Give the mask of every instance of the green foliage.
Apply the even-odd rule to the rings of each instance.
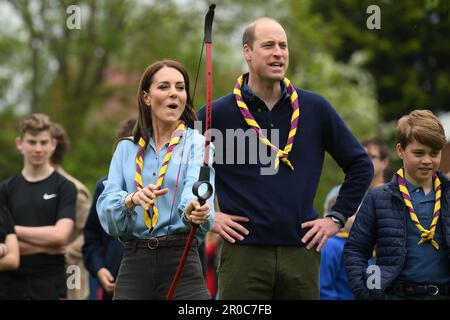
[[[15,140],[18,134],[18,126],[16,122],[16,118],[9,108],[0,114],[0,126],[1,130],[0,139],[0,181],[20,171],[21,170],[23,161],[21,156],[16,149],[15,144]]]
[[[450,67],[448,60],[450,45],[448,38],[450,31],[450,2],[444,0],[410,1],[391,1],[353,0],[337,1],[332,4],[326,0],[318,0],[313,3],[313,8],[321,13],[333,29],[334,37],[340,40],[333,49],[334,54],[339,60],[348,61],[355,51],[363,50],[370,53],[369,58],[365,64],[365,68],[372,74],[376,82],[376,89],[380,104],[379,115],[385,121],[395,120],[415,109],[422,108],[427,108],[437,112],[450,110],[448,102],[450,98],[450,83],[449,79]],[[366,20],[369,16],[366,12],[367,6],[375,4],[380,8],[381,30],[369,30],[366,26]]]

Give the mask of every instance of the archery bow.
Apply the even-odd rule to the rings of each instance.
[[[204,40],[203,42],[206,48],[206,110],[205,133],[205,149],[203,166],[201,166],[198,181],[193,186],[192,190],[201,205],[205,204],[208,198],[210,198],[213,193],[213,188],[210,182],[209,151],[210,147],[210,130],[212,119],[212,62],[211,57],[212,35],[212,25],[214,17],[215,4],[211,4],[205,18],[204,31]],[[166,296],[166,300],[171,300],[185,264],[193,240],[197,232],[199,226],[193,222],[183,253],[176,273]]]

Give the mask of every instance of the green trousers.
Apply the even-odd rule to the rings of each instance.
[[[219,277],[218,281],[219,299],[224,300],[234,299],[243,300],[249,299],[256,300],[282,299],[286,300],[297,299],[308,300],[319,299],[320,254],[314,250],[308,251],[305,247],[295,246],[264,246],[234,245],[224,241],[222,248],[218,272]]]

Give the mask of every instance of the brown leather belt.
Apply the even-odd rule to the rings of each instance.
[[[184,247],[188,238],[188,234],[184,233],[179,234],[174,234],[166,236],[156,237],[152,237],[148,239],[139,239],[131,240],[126,242],[126,247],[133,247],[139,249],[149,249],[153,250],[162,247]],[[194,237],[192,244],[192,246],[197,246],[197,241]]]

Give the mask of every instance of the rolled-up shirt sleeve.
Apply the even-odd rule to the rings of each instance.
[[[125,205],[124,199],[129,193],[135,191],[128,191],[126,186],[123,167],[125,163],[125,145],[131,141],[123,140],[118,145],[111,162],[107,179],[104,183],[105,188],[99,198],[96,205],[99,218],[101,224],[106,233],[112,236],[117,236],[123,238],[130,237],[136,223],[137,213],[132,209],[128,209]]]
[[[203,164],[204,156],[204,137],[197,132],[195,130],[192,135],[192,140],[191,149],[189,153],[188,163],[185,178],[183,182],[184,184],[180,202],[178,206],[178,214],[186,226],[190,226],[189,222],[184,217],[185,210],[189,203],[196,198],[192,191],[192,187],[199,177],[200,169]],[[214,219],[214,212],[215,172],[212,166],[214,154],[214,147],[212,143],[210,145],[209,152],[210,182],[213,187],[213,194],[207,201],[210,206],[210,215],[208,221],[199,226],[199,233],[204,236],[211,227],[212,227]]]

